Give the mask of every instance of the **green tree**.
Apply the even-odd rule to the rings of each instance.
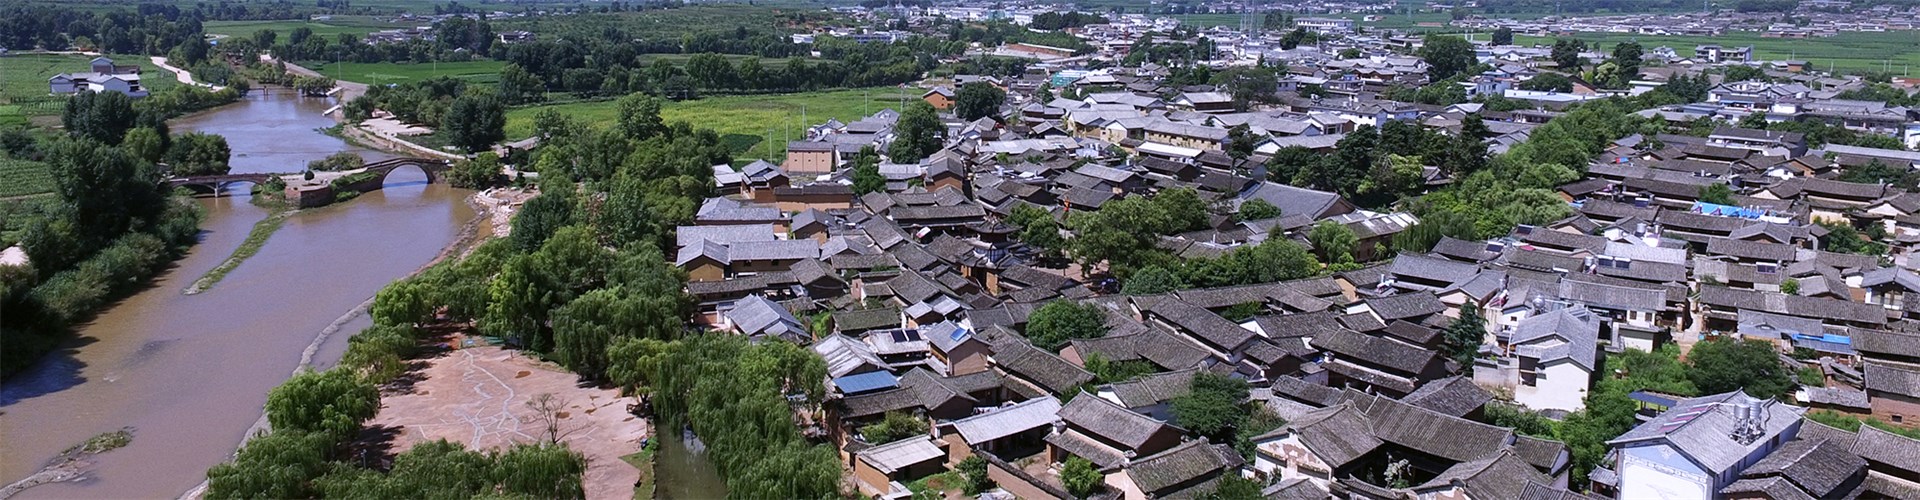
[[[440,132],[446,136],[450,144],[460,147],[469,152],[484,150],[505,138],[505,106],[500,97],[488,92],[477,92],[469,91],[454,98],[441,122]]]
[[[895,127],[895,138],[888,148],[887,156],[894,163],[909,163],[916,162],[939,150],[944,145],[946,130],[940,123],[932,106],[924,101],[916,101],[909,104],[902,113]]]
[[[1555,62],[1558,69],[1565,71],[1578,71],[1583,64],[1585,59],[1579,54],[1586,50],[1586,45],[1583,41],[1576,39],[1557,39],[1551,49],[1550,58]]]
[[[1429,65],[1428,76],[1431,80],[1443,80],[1465,71],[1477,63],[1472,45],[1461,37],[1449,35],[1429,34],[1423,40],[1423,46],[1417,53]]]
[[[96,93],[82,90],[68,99],[62,115],[62,125],[69,134],[116,146],[125,138],[127,131],[135,127],[138,114],[134,109],[131,99],[124,94],[116,92]]]
[[[1249,390],[1245,381],[1212,372],[1200,372],[1193,377],[1191,391],[1168,401],[1173,418],[1173,422],[1197,434],[1221,441],[1229,441],[1233,430],[1247,418],[1250,413],[1244,406]]]
[[[1026,333],[1035,346],[1050,351],[1056,351],[1069,340],[1104,337],[1106,313],[1100,306],[1088,303],[1081,303],[1065,299],[1056,299],[1036,309],[1030,316]]]
[[[512,219],[512,226],[509,237],[516,247],[525,252],[537,250],[551,236],[562,227],[572,224],[574,220],[574,190],[569,182],[556,184],[556,189],[543,192],[526,203],[519,214]]]
[[[1815,220],[1816,223],[1827,230],[1827,235],[1821,238],[1822,248],[1827,251],[1865,255],[1885,255],[1888,247],[1883,243],[1865,238],[1849,223],[1842,221],[1829,222],[1824,220]]]
[[[544,83],[536,76],[517,64],[509,63],[503,67],[500,73],[499,94],[510,104],[522,104],[541,101],[545,88]]]
[[[1723,81],[1729,82],[1750,81],[1758,81],[1765,82],[1771,80],[1761,68],[1749,66],[1737,65],[1725,67],[1723,71]]]
[[[1069,456],[1065,461],[1061,474],[1061,481],[1071,495],[1081,498],[1090,497],[1104,488],[1104,477],[1089,460],[1076,456]]]
[[[1496,29],[1492,32],[1491,41],[1492,44],[1498,46],[1512,45],[1514,39],[1512,29],[1503,26]]]
[[[857,196],[875,192],[882,192],[886,190],[886,180],[878,168],[878,154],[872,145],[862,147],[854,159],[851,178],[853,194]]]
[[[1214,489],[1201,497],[1205,500],[1258,500],[1266,498],[1262,493],[1262,485],[1254,480],[1246,478],[1236,473],[1228,473],[1222,475],[1215,485]]]
[[[649,245],[657,248],[665,243],[665,229],[661,227],[657,216],[647,200],[650,194],[649,182],[624,174],[616,176],[607,188],[606,201],[595,217],[596,227],[602,236],[614,247],[621,248],[631,245]]]
[[[1700,391],[1711,394],[1743,389],[1750,395],[1760,398],[1772,398],[1787,394],[1793,387],[1792,373],[1780,362],[1772,343],[1760,340],[1717,339],[1696,344],[1688,354],[1687,361],[1690,366],[1689,378]]]
[[[1445,330],[1445,338],[1444,343],[1447,354],[1458,363],[1468,373],[1472,372],[1474,359],[1486,336],[1485,321],[1476,307],[1462,307],[1459,318],[1453,321]]]
[[[1639,70],[1644,54],[1642,46],[1638,42],[1629,41],[1616,44],[1609,62],[1615,63],[1615,80],[1623,87],[1639,77]]]
[[[1000,106],[1006,97],[1006,92],[993,85],[983,82],[971,82],[960,86],[958,90],[954,104],[955,113],[962,120],[971,121],[993,116],[997,114]]]
[[[1279,217],[1283,215],[1282,210],[1265,200],[1258,198],[1253,198],[1242,203],[1239,208],[1239,213],[1242,220],[1259,220]]]
[[[581,479],[586,467],[586,459],[580,454],[558,444],[520,444],[494,457],[493,477],[497,479],[501,493],[510,496],[533,498],[574,499],[584,499],[584,488]]]
[[[1701,202],[1729,205],[1735,204],[1732,191],[1729,185],[1716,183],[1700,187],[1698,198]]]
[[[1556,73],[1547,73],[1543,72],[1520,83],[1517,87],[1523,90],[1538,91],[1573,92],[1573,81],[1566,76]]]
[[[482,190],[502,184],[505,180],[502,166],[499,156],[492,152],[484,152],[477,155],[472,159],[457,161],[447,172],[448,181],[453,186],[468,189]]]
[[[619,113],[619,129],[628,140],[643,141],[666,133],[667,129],[661,116],[662,104],[659,98],[643,93],[634,93],[620,99],[617,106]]]
[[[1347,226],[1331,221],[1320,221],[1309,231],[1308,239],[1319,254],[1321,259],[1330,265],[1349,264],[1354,262],[1353,252],[1358,244],[1357,236]]]
[[[174,137],[166,155],[166,159],[174,175],[224,175],[229,171],[230,149],[225,138],[219,135],[191,132]]]
[[[1185,187],[1163,190],[1150,198],[1153,205],[1165,218],[1167,226],[1161,229],[1162,234],[1206,229],[1209,224],[1208,203],[1199,196],[1197,189]]]
[[[959,462],[956,467],[968,480],[963,492],[969,495],[977,495],[993,488],[995,484],[988,474],[988,463],[982,458],[977,455],[973,455]]]
[[[1457,211],[1446,210],[1427,212],[1417,224],[1393,236],[1393,250],[1405,252],[1424,253],[1430,251],[1442,237],[1448,237],[1466,240],[1477,239],[1474,217]]]
[[[1126,280],[1122,289],[1123,293],[1129,295],[1148,295],[1164,293],[1188,288],[1179,274],[1169,269],[1159,266],[1148,266],[1135,273]]]
[[[138,127],[128,131],[122,143],[122,147],[135,157],[147,162],[159,162],[167,151],[168,145],[168,139],[163,133],[148,127]]]
[[[256,437],[245,444],[232,461],[219,464],[208,471],[208,486],[206,497],[212,499],[268,498],[310,498],[315,497],[311,482],[327,470],[329,457],[336,442],[328,434],[285,429]]]
[[[877,444],[884,444],[920,435],[927,435],[930,431],[929,424],[919,418],[904,412],[895,411],[886,413],[880,422],[860,427],[860,435],[870,443]]]
[[[1800,288],[1800,283],[1797,279],[1791,278],[1785,278],[1780,285],[1780,291],[1785,294],[1790,295],[1798,295]]]
[[[379,408],[379,393],[375,387],[346,370],[330,370],[322,372],[305,371],[270,391],[265,411],[269,423],[275,431],[311,432],[323,435],[335,443],[343,442],[359,431],[360,424],[374,415]]]

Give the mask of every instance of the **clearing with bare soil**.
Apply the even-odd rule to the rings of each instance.
[[[482,346],[448,350],[415,362],[419,364],[398,386],[384,391],[380,412],[366,425],[377,434],[389,435],[386,453],[397,454],[417,444],[442,439],[463,443],[470,449],[498,449],[521,443],[548,441],[550,434],[587,458],[588,468],[583,478],[587,499],[631,499],[640,471],[620,458],[640,451],[642,439],[650,434],[648,423],[627,411],[634,398],[621,396],[617,390],[580,386],[577,376],[558,367],[500,347]]]

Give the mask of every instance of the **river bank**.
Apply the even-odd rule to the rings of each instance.
[[[99,433],[127,427],[138,429],[139,437],[124,448],[96,456],[84,482],[53,482],[20,493],[19,498],[151,498],[176,496],[204,480],[206,469],[230,456],[260,417],[267,391],[303,365],[324,366],[337,362],[349,333],[370,324],[361,307],[382,286],[465,247],[448,243],[474,240],[486,218],[464,201],[471,192],[426,182],[425,173],[409,168],[391,174],[382,188],[346,204],[299,212],[215,288],[190,296],[178,293],[190,280],[226,261],[232,250],[241,246],[254,225],[275,211],[250,204],[245,196],[194,200],[205,210],[200,243],[146,289],[111,306],[78,331],[74,340],[0,387],[0,436],[5,436],[7,453],[0,454],[0,483],[28,477],[66,448]],[[234,104],[172,121],[173,131],[217,133],[229,137],[235,173],[290,171],[334,152],[353,151],[376,160],[388,157],[315,132],[333,122],[320,114],[327,102],[278,92],[258,92]]]

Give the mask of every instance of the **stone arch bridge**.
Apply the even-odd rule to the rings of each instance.
[[[365,181],[368,185],[379,186],[396,169],[406,166],[415,166],[425,174],[428,183],[441,182],[444,174],[450,166],[447,160],[422,158],[396,158],[363,164],[360,168],[334,172],[315,172],[315,179],[310,182],[325,183],[337,179],[364,173],[375,173],[374,177]],[[249,173],[174,177],[164,180],[169,187],[183,187],[214,196],[224,196],[230,186],[247,183],[262,185],[274,178],[281,178],[290,185],[296,185],[305,181],[302,172],[288,173]]]

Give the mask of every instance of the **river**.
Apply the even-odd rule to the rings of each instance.
[[[252,257],[203,294],[183,295],[182,290],[206,271],[224,261],[268,211],[250,204],[245,196],[197,200],[206,208],[201,242],[146,289],[109,308],[78,331],[80,338],[0,387],[0,484],[30,475],[63,450],[97,434],[133,426],[136,435],[129,446],[99,456],[87,482],[48,484],[24,491],[19,498],[173,498],[198,485],[210,467],[228,458],[261,414],[267,392],[289,376],[317,335],[388,283],[421,267],[452,241],[473,212],[461,199],[469,192],[426,182],[423,172],[404,167],[388,177],[386,189],[366,193],[348,203],[297,213]],[[232,149],[234,173],[300,171],[306,162],[342,151],[355,151],[372,160],[388,157],[316,131],[333,123],[320,114],[330,102],[281,92],[257,91],[243,101],[171,122],[172,133],[196,131],[225,135]],[[344,350],[346,336],[370,324],[363,315],[346,322],[320,349],[315,364],[331,366]]]

